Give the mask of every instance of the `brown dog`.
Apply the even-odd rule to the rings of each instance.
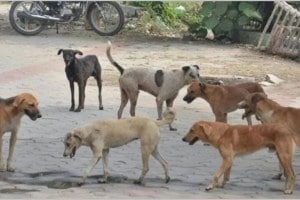
[[[284,193],[287,194],[292,194],[295,182],[295,175],[292,163],[293,155],[296,144],[294,143],[293,136],[289,130],[279,124],[270,124],[249,126],[243,125],[234,125],[232,126],[224,123],[200,121],[195,123],[183,139],[183,141],[187,142],[191,145],[200,140],[206,143],[209,143],[218,149],[223,159],[223,162],[220,168],[215,174],[212,182],[207,186],[206,191],[210,190],[218,186],[222,188],[229,179],[233,160],[236,155],[243,155],[252,153],[265,147],[271,147],[276,149],[277,156],[285,171],[286,181]],[[224,175],[222,184],[218,185],[219,178]]]
[[[215,121],[227,123],[227,113],[235,111],[238,107],[238,103],[245,99],[246,95],[250,93],[259,92],[264,92],[263,88],[257,83],[249,82],[236,85],[232,86],[218,85],[205,84],[200,82],[195,81],[190,84],[187,90],[187,93],[183,99],[185,101],[190,104],[195,98],[200,97],[207,101],[211,107],[213,112],[215,116]],[[250,126],[252,124],[250,116],[247,116],[247,121]]]
[[[10,142],[9,149],[9,153],[7,161],[7,171],[13,172],[14,168],[12,164],[12,159],[17,137],[18,130],[20,126],[22,116],[25,114],[31,118],[34,121],[41,116],[40,112],[38,108],[38,102],[36,98],[32,94],[26,93],[22,93],[22,94],[12,97],[5,99],[0,98],[0,171],[4,171],[5,169],[2,153],[3,135],[7,132],[11,132]]]
[[[296,142],[297,146],[300,146],[300,125],[299,121],[300,117],[300,108],[286,107],[282,106],[276,102],[270,99],[263,93],[254,93],[246,96],[245,100],[238,104],[239,108],[243,108],[249,111],[242,116],[246,117],[254,112],[261,121],[263,123],[279,123],[286,126],[286,127],[290,128],[294,135]],[[276,179],[280,179],[283,173],[282,168],[281,167],[281,172],[277,175],[272,178]]]

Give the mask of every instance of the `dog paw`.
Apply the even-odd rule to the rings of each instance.
[[[284,194],[293,194],[293,190],[289,189],[286,189],[284,192]]]
[[[80,112],[81,110],[81,108],[77,108],[74,112]]]
[[[107,183],[107,179],[101,178],[99,178],[97,182],[101,184],[103,184]]]
[[[101,106],[100,105],[99,110],[104,110],[103,106]]]
[[[74,107],[72,107],[68,110],[70,111],[74,111]]]
[[[209,184],[205,189],[207,191],[209,191],[213,189],[214,187],[214,185],[213,184]]]
[[[2,172],[6,171],[5,165],[4,164],[0,164],[0,172]]]
[[[141,185],[145,185],[145,183],[139,179],[140,180],[136,180],[135,179],[134,184]]]
[[[281,180],[282,174],[283,173],[279,173],[271,178],[274,180]]]
[[[165,182],[166,183],[167,183],[171,180],[169,176],[167,176]]]
[[[85,182],[84,181],[80,181],[76,184],[79,186],[82,186]]]
[[[15,170],[15,169],[12,165],[8,165],[10,166],[7,166],[7,171],[10,172],[14,172]]]

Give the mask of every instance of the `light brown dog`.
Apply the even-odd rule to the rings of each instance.
[[[93,157],[82,178],[78,184],[82,185],[87,177],[103,155],[103,169],[104,173],[103,177],[97,181],[100,183],[106,183],[108,175],[108,157],[109,149],[121,146],[138,139],[141,141],[141,147],[143,168],[141,175],[137,181],[134,182],[137,184],[143,184],[144,178],[149,169],[149,156],[151,155],[160,162],[164,169],[165,173],[165,180],[167,184],[170,180],[167,162],[163,159],[158,150],[158,146],[160,135],[159,126],[172,123],[175,117],[175,110],[168,108],[163,114],[163,120],[155,120],[144,117],[137,117],[115,120],[99,120],[87,126],[75,129],[66,135],[64,142],[65,148],[63,155],[73,157],[77,149],[82,145],[90,147],[93,153]]]
[[[200,140],[213,146],[218,149],[223,159],[223,162],[220,168],[215,174],[212,182],[207,186],[206,190],[210,190],[216,187],[223,187],[229,179],[234,156],[249,154],[266,147],[276,148],[277,156],[285,171],[286,181],[284,193],[287,194],[292,194],[295,182],[295,175],[292,162],[295,145],[292,133],[287,129],[279,124],[270,124],[249,126],[243,125],[230,125],[219,122],[212,122],[200,121],[193,124],[193,125],[183,139],[183,141],[187,142],[191,145]],[[218,184],[220,177],[224,175],[222,184]]]
[[[238,109],[238,103],[245,99],[246,95],[250,93],[259,92],[264,92],[263,88],[257,83],[249,82],[236,85],[232,86],[220,85],[215,85],[207,84],[195,81],[190,84],[187,90],[187,93],[183,99],[185,101],[190,104],[195,98],[200,97],[208,102],[215,116],[215,121],[227,123],[227,113],[232,112]],[[250,126],[252,124],[250,116],[247,116],[247,121]]]
[[[286,126],[288,128],[293,132],[294,136],[297,146],[300,146],[300,125],[299,121],[300,117],[300,108],[286,107],[282,106],[276,102],[270,99],[263,93],[254,93],[246,96],[245,100],[239,103],[239,108],[242,108],[248,110],[242,117],[246,117],[250,114],[255,113],[257,117],[261,120],[262,123],[279,123]],[[276,179],[280,179],[283,173],[282,169],[280,166],[281,172],[272,178]]]
[[[38,108],[38,102],[36,98],[32,94],[28,93],[22,93],[22,94],[12,97],[5,99],[0,98],[0,171],[4,171],[5,167],[3,159],[2,154],[3,134],[7,132],[11,132],[10,142],[9,149],[9,153],[7,161],[7,168],[6,166],[7,171],[13,172],[14,168],[12,164],[12,159],[17,138],[17,134],[21,123],[21,119],[25,114],[34,121],[41,116],[40,112]]]

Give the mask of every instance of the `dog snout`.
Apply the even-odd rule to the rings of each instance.
[[[67,157],[67,154],[63,153],[63,157]]]
[[[188,141],[184,138],[186,137],[182,138],[182,141],[186,142]]]
[[[190,103],[194,100],[194,98],[187,95],[183,98],[183,101],[187,101],[185,102]]]
[[[37,116],[37,118],[41,118],[42,117],[41,113],[38,113]]]

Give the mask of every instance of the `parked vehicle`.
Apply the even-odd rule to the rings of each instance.
[[[85,1],[16,1],[11,4],[9,15],[10,24],[16,31],[24,35],[35,35],[44,30],[46,26],[56,25],[60,23],[69,23],[75,21],[77,21],[83,17],[86,17],[87,21],[93,30],[102,36],[109,36],[117,34],[122,28],[124,24],[124,13],[119,3],[112,1],[91,1],[93,2]]]

